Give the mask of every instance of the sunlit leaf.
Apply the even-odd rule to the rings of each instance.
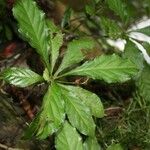
[[[137,66],[129,60],[128,59],[124,59],[114,54],[115,55],[103,55],[94,59],[93,61],[86,62],[82,65],[67,73],[64,75],[74,75],[87,76],[94,79],[104,80],[104,81],[109,83],[122,82],[126,81],[130,79],[131,79],[131,77],[135,76],[138,72]]]
[[[17,68],[14,67],[6,69],[2,72],[1,71],[0,78],[2,79],[8,83],[9,83],[16,86],[21,87],[26,87],[36,83],[44,81],[44,80],[41,76],[29,69],[25,68]]]
[[[30,0],[18,0],[16,4],[13,9],[13,14],[17,20],[19,24],[19,30],[21,34],[25,37],[32,47],[34,47],[40,55],[48,68],[49,68],[49,51],[48,38],[47,40],[48,36],[47,30],[48,31],[44,17],[44,13],[41,11],[40,11],[35,2],[36,1]]]

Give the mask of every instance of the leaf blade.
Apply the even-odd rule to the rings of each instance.
[[[110,38],[115,39],[123,37],[122,36],[123,31],[122,30],[118,24],[114,21],[110,19],[105,17],[101,17],[101,22],[100,23],[102,28],[106,35],[108,35]]]
[[[76,75],[87,76],[94,79],[98,79],[103,80],[108,83],[123,82],[128,80],[134,75],[138,72],[138,70],[135,64],[130,61],[126,59],[122,59],[122,58],[114,54],[112,55],[103,55],[94,59],[93,61],[86,62],[82,65],[69,72],[63,75]]]
[[[69,119],[69,120],[73,127],[76,127],[82,134],[87,135],[94,136],[95,132],[95,125],[90,112],[89,108],[72,93],[63,88],[62,88],[64,99],[65,99],[66,113]]]
[[[0,75],[1,78],[7,82],[13,85],[20,87],[26,87],[36,83],[44,81],[44,80],[41,76],[29,69],[25,68],[19,68],[11,67],[13,68],[9,68],[3,71]]]
[[[48,69],[49,67],[49,57],[48,59],[49,51],[49,47],[47,38],[48,38],[47,32],[47,28],[46,23],[44,19],[44,14],[43,12],[39,10],[36,4],[33,0],[29,0],[23,1],[25,0],[19,0],[21,1],[17,1],[17,2],[13,9],[13,14],[19,24],[19,30],[20,32],[26,39],[30,44],[33,48],[34,47],[42,58],[43,61],[47,67]]]
[[[106,1],[110,9],[114,11],[117,15],[119,15],[123,22],[124,21],[126,24],[128,22],[130,18],[130,14],[128,10],[127,11],[127,6],[123,1],[119,0],[108,0]]]
[[[146,102],[148,102],[149,104],[150,100],[150,91],[149,93],[150,89],[150,66],[149,65],[145,63],[144,68],[142,71],[141,75],[137,81],[136,85],[137,85],[139,93],[142,97],[142,98],[146,100]]]
[[[104,110],[103,105],[99,97],[95,94],[80,87],[71,86],[67,85],[66,86],[64,85],[60,85],[64,87],[63,88],[67,89],[70,93],[74,93],[74,95],[80,99],[82,101],[83,101],[86,106],[89,107],[93,116],[100,118],[104,117]]]
[[[141,70],[143,69],[143,61],[144,61],[142,52],[138,49],[138,48],[132,41],[128,40],[127,39],[127,43],[126,43],[123,55],[124,58],[128,58],[129,59],[135,64],[136,64],[140,71]]]
[[[25,135],[25,138],[30,138],[33,136],[34,136],[39,139],[44,139],[58,130],[63,122],[64,122],[65,116],[64,107],[64,103],[62,98],[61,91],[59,87],[56,83],[53,83],[51,87],[49,86],[48,90],[45,95],[43,99],[43,102],[42,107],[36,118],[33,121],[29,127]]]
[[[65,149],[66,150],[83,150],[83,148],[82,141],[80,136],[77,132],[75,128],[74,128],[66,121],[64,124],[63,129],[57,134],[56,141],[56,148],[57,150],[61,150]]]
[[[97,141],[97,140],[98,139],[89,137],[85,140],[84,145],[84,150],[101,150],[101,148]]]
[[[59,32],[58,31],[53,39],[51,39],[51,46],[52,44],[51,50],[52,48],[51,55],[51,68],[53,71],[54,66],[59,55],[59,50],[63,43],[63,34]]]
[[[66,68],[74,64],[78,63],[84,59],[84,55],[82,51],[83,50],[89,49],[87,50],[89,50],[93,48],[94,46],[94,41],[90,40],[92,39],[83,38],[82,39],[76,40],[74,40],[68,44],[68,47],[63,59],[63,60],[58,70],[57,69],[57,74]]]
[[[134,30],[131,32],[139,32],[144,34],[148,36],[150,36],[150,26],[147,26],[147,27],[139,29]]]

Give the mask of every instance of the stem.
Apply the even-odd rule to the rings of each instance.
[[[59,76],[57,76],[59,72],[57,73],[55,73],[54,78],[54,79],[58,79],[63,77],[69,74],[70,72],[65,73]]]
[[[61,81],[57,81],[57,82],[66,84],[70,84],[75,85],[76,83],[75,82],[71,82]]]

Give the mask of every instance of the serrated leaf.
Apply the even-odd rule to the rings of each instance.
[[[40,11],[35,2],[36,1],[30,0],[18,0],[16,4],[13,9],[13,14],[18,22],[19,24],[19,30],[21,34],[25,37],[32,47],[34,47],[42,58],[47,67],[48,69],[49,67],[49,50],[48,39],[47,28],[46,23],[44,17],[44,13],[41,11]]]
[[[63,100],[61,91],[58,85],[54,83],[52,83],[51,87],[49,86],[48,90],[43,99],[43,102],[41,110],[39,113],[39,115],[34,120],[29,127],[26,134],[25,135],[26,138],[34,136],[39,139],[44,139],[58,130],[61,125],[64,121],[65,117],[64,106],[64,102]]]
[[[142,97],[142,98],[146,100],[146,102],[150,102],[150,65],[149,65],[145,63],[144,68],[142,71],[142,73],[138,81],[137,80],[137,85],[139,92]]]
[[[48,29],[51,34],[54,33],[60,32],[60,30],[54,23],[54,22],[49,19],[46,19],[46,24],[48,28]]]
[[[134,30],[131,32],[139,32],[144,34],[148,36],[150,36],[150,26],[147,26],[147,27],[139,29]]]
[[[81,137],[80,136],[74,127],[73,127],[66,121],[64,124],[64,125],[61,131],[57,134],[56,141],[56,149],[59,150],[83,150],[83,146]]]
[[[128,12],[127,5],[121,0],[106,0],[107,3],[110,9],[114,11],[117,15],[119,15],[123,22],[124,21],[125,23],[128,22],[130,15],[129,10]]]
[[[82,65],[69,72],[63,75],[75,75],[86,76],[95,79],[104,80],[104,81],[109,83],[122,82],[129,80],[132,77],[138,73],[138,70],[136,65],[129,60],[128,59],[124,59],[114,54],[112,55],[103,55],[94,59],[93,61],[86,62]]]
[[[97,140],[98,139],[89,137],[85,140],[84,145],[84,150],[101,150],[101,148],[97,141]]]
[[[123,32],[119,25],[114,21],[109,19],[110,18],[102,17],[101,16],[101,20],[100,23],[102,28],[106,35],[107,35],[111,38],[114,39],[121,38]]]
[[[0,78],[2,79],[8,83],[19,87],[26,87],[36,83],[44,81],[44,80],[41,76],[29,69],[25,68],[17,68],[14,67],[6,69],[2,72],[1,71]]]
[[[47,92],[44,97],[42,106],[41,110],[42,109],[40,117],[40,121],[39,123],[40,125],[39,130],[36,135],[38,138],[43,139],[47,137],[49,135],[57,131],[63,121],[64,121],[65,117],[64,107],[64,103],[60,87],[55,83],[52,83],[51,87],[49,87]]]
[[[127,42],[125,46],[123,57],[126,58],[130,59],[134,64],[136,64],[140,71],[141,70],[143,69],[143,66],[144,58],[142,53],[138,48],[132,41],[128,40],[127,41]]]
[[[68,44],[68,47],[63,59],[63,60],[57,72],[57,74],[66,68],[74,64],[78,63],[84,59],[84,51],[86,51],[91,50],[94,46],[94,41],[90,39],[86,38],[81,38],[83,39],[75,40],[74,40]]]
[[[51,68],[53,71],[54,66],[59,55],[59,50],[63,43],[63,34],[61,32],[57,32],[59,33],[56,33],[55,37],[52,39],[51,40],[51,49],[52,47],[51,54]]]
[[[123,150],[122,146],[119,144],[114,144],[110,145],[107,149],[108,150]]]
[[[66,113],[72,126],[76,127],[81,133],[85,135],[94,136],[95,132],[95,125],[93,120],[92,117],[90,110],[77,96],[76,98],[76,94],[73,93],[63,88],[62,88],[64,100],[65,100]]]
[[[64,86],[66,85],[62,85],[63,87],[64,88],[68,90],[68,92],[73,93],[74,93],[74,95],[82,101],[83,101],[85,105],[89,107],[93,116],[101,118],[102,117],[104,117],[104,111],[103,104],[101,102],[100,98],[95,94],[80,87],[70,86],[68,85]]]

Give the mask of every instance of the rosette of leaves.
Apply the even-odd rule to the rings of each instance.
[[[114,54],[108,56],[104,55],[97,57],[93,60],[87,61],[80,66],[74,64],[78,64],[84,60],[85,56],[82,52],[82,50],[91,49],[95,46],[91,39],[83,38],[85,39],[74,40],[69,43],[60,66],[56,69],[55,65],[58,60],[59,54],[59,50],[63,43],[63,35],[59,29],[55,26],[53,22],[45,20],[44,14],[37,6],[33,0],[18,0],[13,9],[13,13],[19,25],[19,30],[24,38],[36,51],[40,55],[45,67],[45,69],[42,76],[26,68],[9,68],[3,71],[0,76],[6,82],[19,87],[25,87],[43,82],[49,84],[48,89],[45,94],[41,108],[39,112],[29,127],[25,134],[26,139],[34,136],[40,139],[44,139],[50,135],[56,133],[55,143],[58,150],[80,150],[84,149],[95,150],[99,150],[100,148],[95,136],[95,124],[93,118],[94,117],[100,118],[104,116],[104,109],[100,99],[97,95],[80,87],[67,84],[62,84],[64,77],[71,76],[85,76],[92,79],[103,80],[108,83],[124,82],[128,80],[133,76],[137,74],[138,70],[136,65],[130,61],[122,58]],[[87,136],[86,140],[83,143],[82,136],[83,135]]]

